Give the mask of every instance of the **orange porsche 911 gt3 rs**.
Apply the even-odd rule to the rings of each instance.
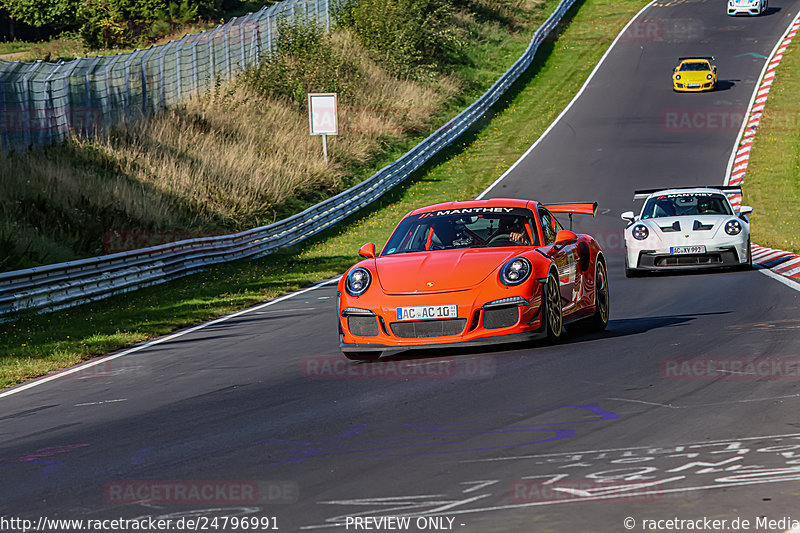
[[[513,342],[546,337],[553,341],[560,339],[565,324],[581,320],[595,330],[605,329],[609,315],[609,293],[604,256],[599,245],[592,237],[564,229],[552,213],[595,215],[596,204],[544,204],[521,199],[493,199],[487,200],[450,202],[416,209],[402,219],[379,255],[374,244],[363,245],[359,252],[364,259],[349,269],[338,282],[340,347],[346,357],[358,360],[377,359],[386,349],[456,346]]]

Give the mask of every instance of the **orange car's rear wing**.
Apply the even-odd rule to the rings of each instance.
[[[544,207],[554,214],[561,213],[565,213],[569,215],[570,225],[570,230],[572,230],[573,214],[595,216],[598,204],[595,202],[593,203],[569,203],[545,204]]]
[[[594,216],[598,205],[596,201],[593,203],[570,203],[548,204],[543,207],[547,208],[552,213],[562,213],[586,215]]]

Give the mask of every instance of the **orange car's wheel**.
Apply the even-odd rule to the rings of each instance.
[[[347,358],[351,360],[360,361],[376,361],[380,358],[381,352],[379,351],[367,351],[363,352],[343,351],[343,355]]]
[[[602,262],[597,261],[596,265],[595,284],[595,305],[596,311],[588,321],[588,326],[595,331],[601,331],[606,329],[609,320],[610,308],[610,302],[609,291],[606,268]]]
[[[557,342],[562,338],[563,326],[563,316],[558,278],[551,272],[545,285],[544,316],[546,323],[546,331],[548,340],[552,342]]]

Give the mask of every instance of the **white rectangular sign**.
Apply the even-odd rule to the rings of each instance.
[[[311,135],[338,135],[337,100],[337,93],[308,93],[308,104],[310,131]]]

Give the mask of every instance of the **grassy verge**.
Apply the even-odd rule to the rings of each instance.
[[[482,122],[409,180],[368,209],[296,250],[290,250],[256,261],[230,264],[166,284],[55,314],[23,317],[14,322],[0,325],[0,386],[8,386],[103,353],[254,304],[321,279],[339,274],[357,259],[355,252],[359,245],[371,241],[382,245],[400,217],[414,207],[451,199],[464,199],[473,197],[514,161],[541,133],[576,93],[617,32],[647,1],[586,0],[566,17],[572,21],[557,41],[549,40],[543,44],[534,64]],[[604,28],[601,36],[585,30],[599,24]]]
[[[796,38],[784,55],[771,90],[754,143],[743,189],[743,203],[754,207],[752,218],[752,241],[760,245],[800,253],[800,43]]]

